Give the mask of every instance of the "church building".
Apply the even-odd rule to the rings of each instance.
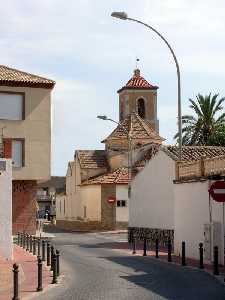
[[[119,98],[119,120],[118,125],[109,136],[102,141],[105,145],[105,150],[76,150],[73,161],[69,162],[66,177],[66,194],[57,199],[56,216],[58,227],[71,230],[112,230],[118,228],[127,228],[129,219],[129,198],[128,187],[132,178],[138,171],[143,150],[147,148],[156,149],[162,144],[163,139],[159,135],[159,122],[157,116],[157,86],[151,84],[141,76],[139,69],[135,69],[132,77],[123,87],[118,90]]]

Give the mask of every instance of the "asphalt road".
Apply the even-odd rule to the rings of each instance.
[[[55,233],[56,237],[52,241],[61,252],[61,271],[63,275],[57,287],[50,288],[40,294],[32,299],[47,300],[68,300],[72,299],[81,300],[134,300],[138,299],[143,300],[163,300],[167,299],[172,300],[219,300],[225,299],[225,286],[212,276],[203,271],[186,267],[182,267],[159,261],[153,258],[145,257],[133,257],[121,251],[111,249],[107,246],[115,241],[127,239],[125,235],[86,233],[81,234],[77,233]]]

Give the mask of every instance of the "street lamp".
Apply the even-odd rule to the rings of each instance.
[[[166,44],[168,47],[172,55],[175,62],[177,73],[177,79],[178,107],[178,121],[179,147],[179,160],[183,159],[182,158],[182,124],[181,105],[181,89],[180,70],[179,66],[178,61],[174,52],[168,41],[164,38],[161,33],[159,33],[156,29],[149,25],[141,21],[136,19],[130,18],[128,16],[125,12],[113,12],[111,15],[112,17],[119,18],[119,19],[132,21],[143,25],[155,32]]]
[[[110,118],[109,118],[105,115],[98,115],[97,118],[106,121],[110,121],[117,124],[125,133],[127,135],[128,145],[128,199],[130,199],[131,193],[131,188],[132,170],[132,139],[130,135],[128,130],[120,123]]]

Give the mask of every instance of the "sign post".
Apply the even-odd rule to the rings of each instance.
[[[107,202],[110,204],[112,204],[116,202],[116,198],[112,196],[110,196],[107,198]]]
[[[225,218],[224,211],[225,193],[225,182],[223,181],[215,181],[211,186],[209,189],[209,195],[217,202],[218,202],[222,203],[223,207],[223,218],[222,222],[223,230],[223,234],[224,256],[225,254],[225,223],[224,216]],[[225,263],[225,255],[224,257],[224,265]]]
[[[209,193],[212,198],[217,202],[225,202],[225,182],[223,181],[215,181],[211,186],[209,189]]]

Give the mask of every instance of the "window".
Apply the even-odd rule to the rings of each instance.
[[[4,158],[12,158],[13,167],[22,167],[24,164],[24,140],[22,139],[13,139],[5,138],[7,139],[3,139],[3,145],[4,150],[3,153]]]
[[[143,98],[141,98],[137,100],[137,111],[139,116],[144,119],[145,117],[145,102]]]
[[[24,118],[24,100],[25,98],[24,93],[14,93],[8,92],[10,93],[4,92],[0,92],[0,119],[15,120],[23,120]]]
[[[23,140],[12,140],[12,157],[13,167],[22,167],[23,165]]]
[[[125,200],[117,200],[117,207],[126,207],[127,205],[127,201]]]

